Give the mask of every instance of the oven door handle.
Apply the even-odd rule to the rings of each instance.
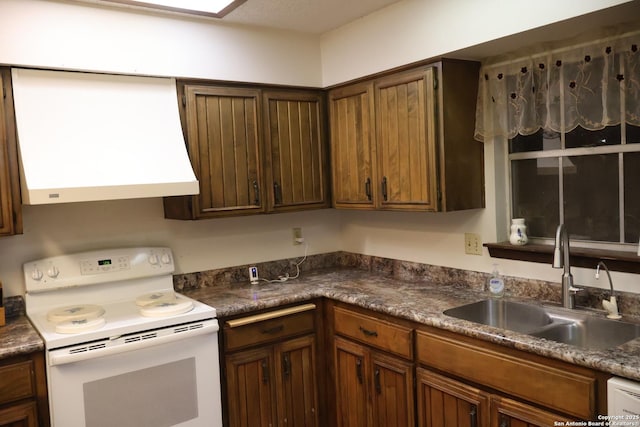
[[[93,342],[79,346],[75,346],[68,348],[48,351],[48,362],[49,366],[61,365],[127,352],[169,343],[207,334],[217,334],[219,327],[217,319],[209,319],[192,324],[176,326],[155,331],[148,331],[138,334],[131,334],[97,342]],[[217,340],[217,336],[211,338]]]

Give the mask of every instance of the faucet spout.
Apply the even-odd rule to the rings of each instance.
[[[602,303],[603,307],[607,312],[607,317],[611,319],[620,319],[621,317],[619,313],[616,298],[614,292],[613,284],[609,270],[604,262],[602,260],[597,264],[595,278],[599,279],[600,268],[604,268],[606,272],[608,277],[610,289],[610,300],[603,299]]]
[[[562,303],[563,307],[572,309],[575,308],[575,293],[580,290],[580,289],[573,286],[573,278],[570,267],[570,256],[569,252],[570,246],[568,233],[563,223],[557,226],[554,250],[553,268],[564,268],[564,272],[562,278]]]

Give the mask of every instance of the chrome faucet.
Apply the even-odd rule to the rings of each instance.
[[[602,302],[603,307],[607,312],[607,317],[611,319],[620,319],[621,317],[619,313],[616,298],[614,292],[613,284],[609,270],[604,262],[600,261],[597,265],[595,276],[596,279],[599,279],[600,268],[604,268],[608,277],[610,288],[610,300],[603,299]]]
[[[573,286],[573,277],[570,270],[569,237],[568,233],[564,224],[560,224],[557,228],[556,232],[554,254],[552,268],[564,268],[564,272],[562,278],[562,303],[563,307],[572,309],[575,308],[575,294],[582,289]]]

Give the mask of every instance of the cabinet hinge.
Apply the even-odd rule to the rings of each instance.
[[[437,76],[434,75],[433,82],[433,86],[434,90],[437,90],[438,88],[438,80]]]
[[[186,101],[186,95],[182,95],[182,103],[183,107],[186,107],[187,102]]]

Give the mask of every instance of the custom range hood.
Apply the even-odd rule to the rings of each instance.
[[[12,77],[20,161],[23,204],[42,204],[199,194],[199,186],[189,160],[180,124],[175,79],[161,78],[13,68]]]

